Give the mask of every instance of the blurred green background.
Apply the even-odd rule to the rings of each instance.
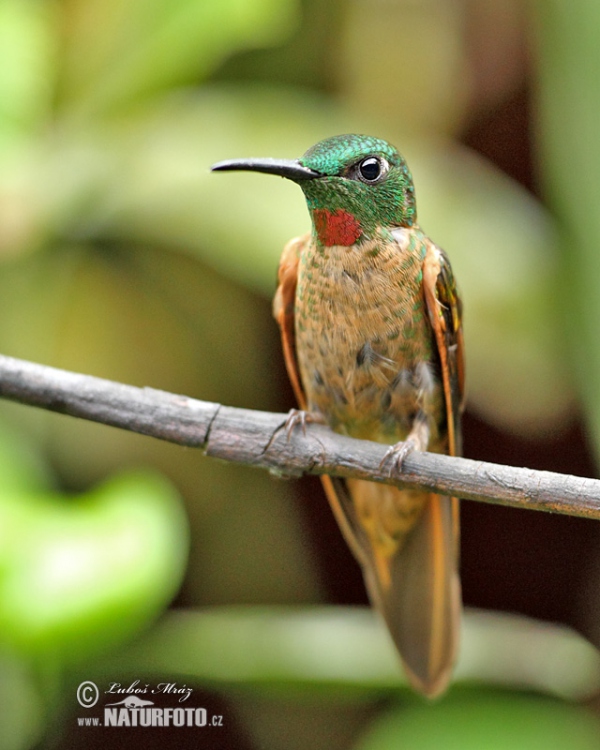
[[[469,403],[464,425],[467,456],[592,476],[600,453],[600,138],[600,4],[588,0],[360,0],[0,0],[0,352],[42,363],[242,407],[284,411],[293,404],[269,307],[283,243],[309,228],[304,200],[296,186],[259,175],[211,175],[207,169],[216,160],[245,156],[297,157],[319,139],[341,132],[368,132],[398,145],[413,170],[421,225],[451,256],[465,303]],[[364,606],[361,575],[341,540],[317,482],[279,482],[257,472],[204,459],[199,453],[120,431],[10,404],[0,405],[0,749],[129,747],[137,731],[78,727],[77,717],[97,714],[78,705],[75,695],[79,682],[177,681],[195,688],[190,703],[222,716],[224,726],[203,730],[142,730],[145,747],[361,749],[591,749],[600,746],[600,658],[590,642],[600,644],[600,537],[596,523],[463,503],[462,567],[465,603],[493,611],[468,613],[455,686],[436,704],[429,705],[408,692],[383,631]]]

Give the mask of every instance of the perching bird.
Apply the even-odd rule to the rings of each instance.
[[[247,159],[219,162],[212,170],[249,170],[279,175],[297,182],[304,192],[312,221],[312,232],[288,242],[281,258],[274,313],[281,330],[285,362],[298,402],[308,419],[325,422],[336,432],[391,445],[387,458],[392,471],[401,474],[403,457],[412,449],[460,455],[461,448],[460,418],[464,387],[463,344],[460,301],[448,258],[418,227],[413,181],[406,163],[393,146],[381,139],[358,135],[340,135],[315,144],[299,160]],[[461,600],[458,570],[459,516],[457,499],[417,490],[401,489],[366,481],[322,477],[326,493],[341,530],[362,569],[371,600],[384,617],[413,687],[431,697],[443,692],[449,682],[459,639]]]

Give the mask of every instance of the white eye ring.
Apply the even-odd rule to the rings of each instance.
[[[368,184],[374,184],[381,180],[381,178],[387,174],[389,166],[386,160],[381,157],[372,155],[374,156],[368,156],[363,159],[357,164],[356,173],[360,180]]]

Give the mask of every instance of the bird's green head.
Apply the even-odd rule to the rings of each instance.
[[[373,237],[378,227],[412,226],[416,221],[416,207],[412,178],[407,165],[396,149],[387,142],[370,136],[352,135],[340,135],[321,141],[309,149],[300,159],[293,161],[253,159],[222,162],[214,166],[215,170],[245,169],[281,175],[298,183],[304,192],[313,222],[314,233],[322,245],[351,245]]]

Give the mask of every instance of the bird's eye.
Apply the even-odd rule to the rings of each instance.
[[[370,156],[362,160],[358,165],[358,176],[363,182],[370,183],[377,182],[382,175],[386,173],[385,165],[379,157]]]

